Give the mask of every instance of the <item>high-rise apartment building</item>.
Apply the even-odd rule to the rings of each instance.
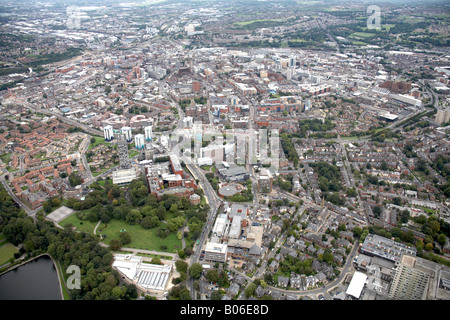
[[[137,134],[135,137],[135,147],[138,149],[143,149],[145,145],[145,139],[143,134]]]
[[[131,142],[132,140],[132,131],[131,127],[123,127],[121,131],[124,136],[125,136],[125,140],[128,142]]]
[[[426,300],[430,280],[432,273],[425,268],[421,267],[417,264],[418,258],[414,256],[407,255],[403,255],[400,263],[395,273],[389,294],[389,297],[396,300]]]
[[[110,140],[114,139],[114,134],[113,127],[110,125],[103,127],[103,129],[104,137],[106,141],[112,141]]]
[[[152,127],[151,125],[149,126],[144,127],[145,139],[145,141],[152,141]]]

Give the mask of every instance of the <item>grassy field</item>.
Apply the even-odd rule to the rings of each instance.
[[[3,153],[0,157],[2,161],[6,164],[8,164],[11,159],[12,153]]]
[[[8,262],[10,258],[14,257],[14,254],[19,251],[18,250],[15,246],[9,243],[8,243],[1,247],[0,248],[0,265],[2,265]]]
[[[90,150],[96,146],[100,144],[105,144],[107,143],[104,138],[105,137],[92,136],[95,138],[95,142],[94,143],[90,143],[88,149],[89,150]]]
[[[357,45],[362,45],[360,46],[364,45],[367,45],[367,43],[360,41],[352,41],[352,44]]]
[[[167,245],[167,252],[176,252],[182,248],[181,240],[178,240],[177,235],[172,232],[167,238],[163,239],[156,235],[158,228],[148,229],[143,228],[141,225],[128,225],[125,221],[113,219],[108,224],[102,231],[98,231],[97,234],[106,235],[105,243],[109,244],[112,239],[119,239],[120,231],[123,227],[131,235],[131,243],[126,245],[126,247],[140,249],[161,251],[160,250],[161,245]]]
[[[244,26],[258,22],[281,22],[285,20],[281,19],[264,19],[262,20],[255,20],[239,22],[236,22],[236,24],[240,26]]]
[[[91,222],[87,220],[85,221],[80,220],[76,215],[77,214],[72,214],[71,216],[59,222],[59,223],[63,228],[67,223],[71,223],[74,227],[76,227],[78,231],[83,231],[87,233],[93,233],[94,229],[97,224],[97,222]]]
[[[129,158],[132,158],[140,153],[142,151],[139,151],[135,149],[131,149],[130,151],[129,149]]]
[[[98,184],[102,186],[103,188],[105,185],[106,181],[109,181],[109,183],[112,183],[112,180],[110,179],[105,179],[107,180],[102,180],[98,181]]]
[[[381,31],[384,31],[389,32],[391,28],[392,28],[396,25],[394,24],[381,24]],[[363,28],[362,28],[364,31],[371,30],[366,27],[365,27]]]
[[[376,35],[372,33],[362,32],[356,32],[352,33],[349,37],[356,38],[369,38],[374,36]]]
[[[109,170],[110,169],[112,168],[110,167],[106,167],[108,168],[104,168],[98,171],[93,171],[91,168],[91,170],[93,177],[96,177]]]
[[[181,240],[178,239],[176,234],[172,233],[164,239],[161,238],[156,235],[158,228],[148,229],[143,228],[141,225],[129,225],[126,221],[113,219],[106,225],[102,224],[101,223],[96,233],[107,237],[103,241],[109,245],[112,239],[119,239],[120,232],[123,228],[130,234],[132,242],[126,245],[126,247],[138,249],[161,251],[161,245],[167,245],[167,252],[176,252],[182,248]],[[83,221],[78,218],[75,213],[69,217],[61,221],[59,224],[64,227],[67,223],[71,223],[79,231],[83,231],[89,233],[93,233],[94,229],[98,222]],[[171,219],[170,215],[165,219]]]
[[[411,23],[415,23],[423,20],[420,19],[420,18],[408,15],[401,15],[397,17],[399,18],[398,19],[403,21],[404,22]]]

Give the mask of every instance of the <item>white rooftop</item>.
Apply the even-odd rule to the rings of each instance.
[[[367,279],[366,275],[360,272],[355,272],[352,279],[346,292],[347,295],[350,295],[356,298],[359,298]]]

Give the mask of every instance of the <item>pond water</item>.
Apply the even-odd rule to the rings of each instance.
[[[46,256],[42,256],[0,276],[0,300],[62,300],[61,296],[58,275],[55,267],[50,257]]]

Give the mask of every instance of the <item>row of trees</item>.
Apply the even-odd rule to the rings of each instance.
[[[297,168],[299,161],[299,156],[296,150],[291,138],[289,137],[287,133],[282,133],[280,136],[281,146],[286,157],[289,161],[293,162],[293,163],[296,169]]]

